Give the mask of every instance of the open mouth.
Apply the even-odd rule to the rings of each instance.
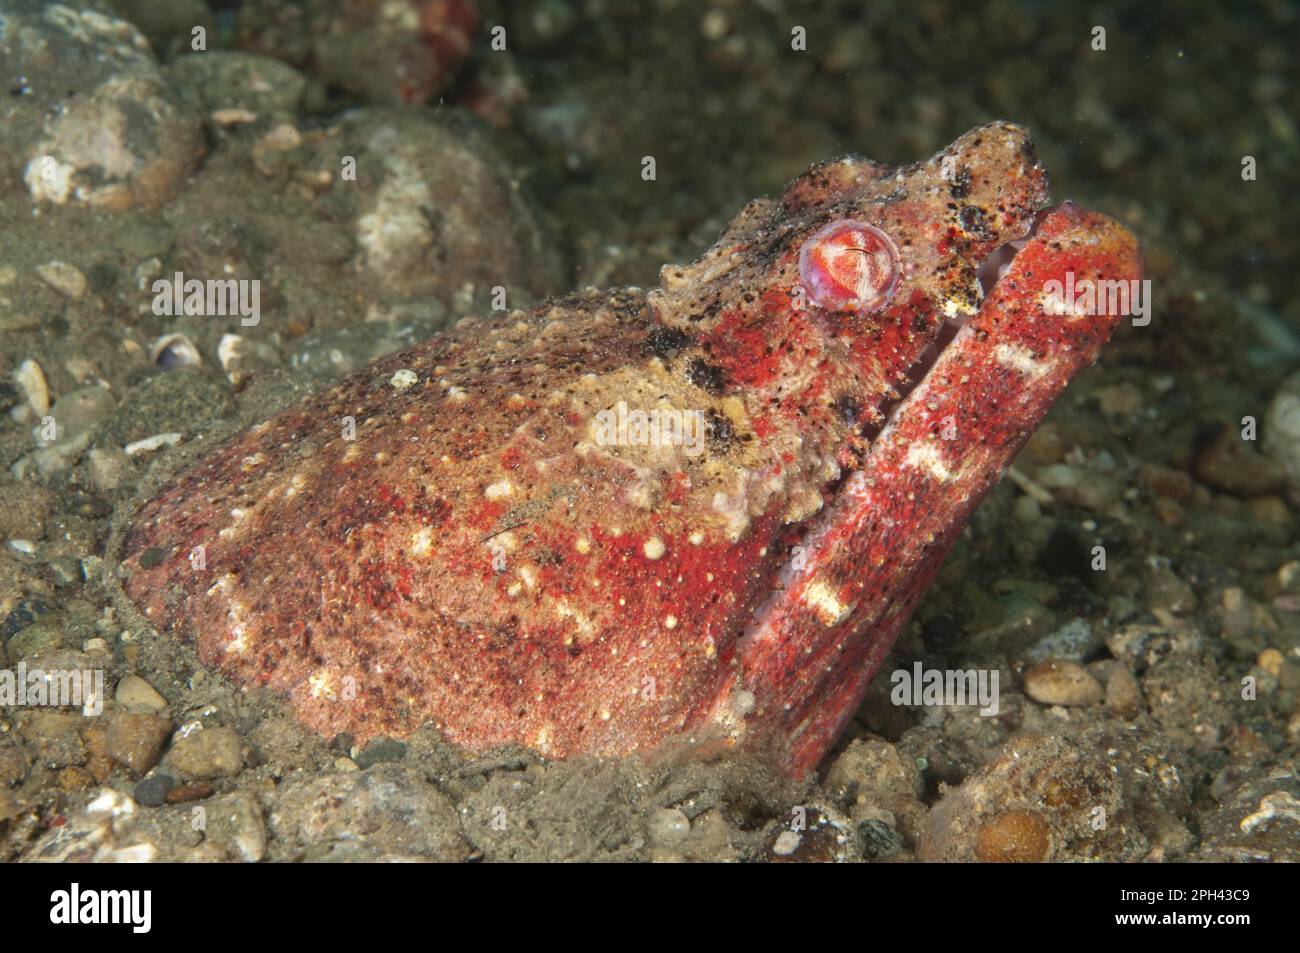
[[[798,576],[807,571],[818,558],[817,554],[831,543],[833,536],[842,531],[841,510],[847,498],[857,494],[864,482],[863,470],[855,468],[845,473],[825,491],[829,498],[827,507],[803,529],[798,545],[805,561],[802,566],[793,556],[779,568],[772,593],[756,607],[738,642],[738,647],[743,653],[773,630],[774,611],[786,590],[794,587]],[[881,407],[882,415],[878,424],[865,424],[859,433],[873,445],[895,421],[910,396],[933,370],[944,352],[954,343],[978,312],[969,314],[958,314],[946,319],[936,336],[907,371],[897,396]],[[1038,226],[1046,212],[1040,212],[1026,235],[997,247],[984,258],[977,270],[983,302],[1010,270],[1016,256],[1037,233]]]
[[[940,328],[934,340],[923,350],[918,358],[908,369],[898,390],[898,395],[881,408],[882,416],[880,423],[864,425],[861,436],[872,442],[890,425],[909,396],[931,371],[944,351],[950,346],[960,331],[977,315],[978,311],[968,314],[957,314],[947,318]],[[998,246],[981,261],[977,269],[982,301],[990,295],[997,284],[1008,273],[1017,254],[1035,235],[1044,213],[1040,213],[1034,220],[1030,230],[1022,237]]]

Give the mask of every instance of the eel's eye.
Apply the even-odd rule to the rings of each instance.
[[[868,313],[883,307],[893,296],[898,287],[900,275],[899,256],[896,246],[886,233],[871,225],[843,218],[826,225],[806,240],[799,254],[800,280],[810,300],[820,308],[837,312]]]

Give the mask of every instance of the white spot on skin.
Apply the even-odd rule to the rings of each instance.
[[[417,558],[422,558],[428,556],[432,550],[433,533],[431,529],[426,526],[417,530],[413,535],[411,550],[411,555]]]
[[[313,698],[329,697],[333,697],[332,678],[327,672],[321,671],[309,676],[309,683],[310,693]]]
[[[487,486],[484,491],[485,498],[493,500],[511,495],[514,491],[514,486],[509,479],[503,479]]]
[[[389,382],[392,387],[399,391],[403,391],[409,388],[418,382],[418,376],[412,371],[408,369],[400,369],[393,374]]]
[[[643,546],[644,555],[649,559],[656,560],[662,557],[666,551],[666,547],[662,539],[656,536],[646,540]]]
[[[994,351],[994,359],[1003,366],[1010,368],[1031,379],[1036,379],[1045,375],[1053,368],[1054,362],[1037,360],[1029,349],[1024,347],[1018,347],[1004,343],[997,345]]]
[[[223,647],[223,651],[228,654],[241,655],[246,651],[248,646],[246,629],[243,623],[237,623],[232,629],[233,638]]]
[[[590,553],[592,546],[591,541],[585,537],[579,537],[575,542],[575,549],[580,554],[585,555]]]
[[[931,443],[916,443],[909,448],[905,464],[914,468],[924,470],[939,482],[946,482],[952,477],[952,473],[943,462],[942,455],[939,449]]]
[[[676,616],[670,614],[665,617],[664,622],[665,629],[673,630],[677,625],[678,621]]]
[[[812,579],[804,589],[801,595],[803,602],[815,611],[821,621],[828,627],[837,624],[845,619],[852,610],[852,606],[848,606],[843,603],[826,582],[821,579]]]

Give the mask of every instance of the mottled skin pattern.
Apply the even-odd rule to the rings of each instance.
[[[125,590],[157,627],[195,640],[200,659],[240,682],[284,693],[302,720],[322,734],[405,735],[427,721],[470,750],[517,742],[556,757],[646,752],[681,734],[713,748],[745,742],[761,747],[795,775],[812,768],[831,745],[967,518],[1075,372],[1093,361],[1118,318],[1044,315],[1041,285],[1051,276],[1136,278],[1141,264],[1133,237],[1102,216],[1065,206],[1042,216],[1048,184],[1023,128],[1000,122],[971,131],[929,161],[897,170],[853,157],[813,168],[777,199],[752,202],[698,262],[663,269],[660,289],[581,293],[492,320],[472,321],[362,371],[217,448],[140,510],[124,542]],[[899,249],[901,278],[889,303],[871,314],[828,313],[805,299],[797,273],[801,244],[829,222],[849,218],[881,228]],[[603,445],[595,414],[618,405],[700,411],[707,423],[707,448]],[[1027,236],[1039,228],[986,300],[976,270],[995,248]],[[976,315],[899,405],[933,354],[948,319]],[[189,557],[202,546],[203,569]]]

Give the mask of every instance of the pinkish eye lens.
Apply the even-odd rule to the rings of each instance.
[[[893,296],[898,286],[900,274],[898,250],[887,234],[874,226],[846,219],[829,223],[805,241],[799,256],[800,280],[809,299],[823,309],[839,312],[868,313],[883,307]]]

